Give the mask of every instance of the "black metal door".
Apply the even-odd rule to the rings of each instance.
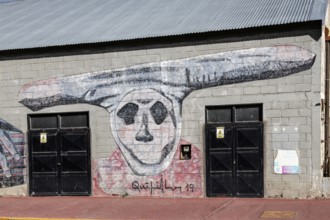
[[[41,115],[29,115],[29,125],[30,129],[29,133],[30,177],[29,181],[30,185],[29,189],[31,195],[90,195],[91,189],[90,159],[89,130],[86,126],[88,119],[79,113],[81,115],[73,114]]]
[[[233,123],[211,124],[206,124],[206,156],[207,176],[206,174],[207,192],[207,196],[221,196],[244,197],[263,197],[263,127],[262,122],[249,122],[247,123]],[[224,134],[220,136],[216,133],[220,131]]]

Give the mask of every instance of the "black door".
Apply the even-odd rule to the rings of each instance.
[[[215,111],[215,109],[207,109],[207,121],[209,122],[206,126],[206,186],[207,196],[220,196],[243,197],[263,197],[263,125],[260,120],[262,115],[249,112],[245,112],[248,116],[240,118],[239,114],[243,114],[242,110],[240,106],[236,107],[225,107],[229,109],[227,116],[224,116],[224,111]],[[214,117],[223,121],[227,120],[227,122],[217,123],[213,122]],[[221,113],[221,116],[213,117],[209,115],[214,113],[218,114]],[[257,111],[261,111],[261,106],[253,106]],[[251,109],[251,105],[247,109]],[[250,118],[254,119],[249,121]]]
[[[65,114],[29,115],[29,160],[30,170],[29,187],[30,195],[90,195],[91,190],[90,157],[90,141],[88,123],[88,113]]]

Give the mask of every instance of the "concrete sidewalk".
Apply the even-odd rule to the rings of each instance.
[[[205,219],[209,220],[214,219],[237,219],[241,220],[248,219],[297,219],[302,220],[319,219],[330,219],[330,199],[300,200],[274,199],[249,199],[227,198],[195,198],[191,199],[147,198],[128,197],[124,198],[116,197],[0,197],[0,219],[12,220],[17,219],[21,220],[32,219],[180,219]]]

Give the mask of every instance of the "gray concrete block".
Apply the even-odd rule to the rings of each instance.
[[[295,76],[291,75],[291,76],[285,78],[285,84],[288,85],[301,84],[303,83],[303,79],[301,75],[297,76]]]
[[[271,153],[273,156],[272,157],[274,158],[274,153],[273,149],[282,149],[282,144],[284,143],[280,142],[276,142],[268,141],[271,142],[271,146],[270,144],[271,148]],[[274,163],[272,162],[271,162],[272,164]]]
[[[261,40],[253,40],[249,41],[244,41],[243,43],[244,47],[249,48],[256,47],[260,47],[261,42],[259,41]]]
[[[125,63],[127,66],[136,65],[140,63],[140,61],[141,61],[139,56],[128,56],[126,57],[125,58]]]
[[[201,89],[203,90],[196,91],[191,94],[191,97],[199,98],[210,97],[212,96],[212,90],[210,89]]]
[[[281,129],[282,133],[294,134],[298,134],[299,132],[299,128],[296,126],[292,126],[293,125],[289,126],[281,126]]]
[[[280,118],[282,116],[281,111],[282,110],[268,110],[264,112],[264,117],[267,118],[275,118],[273,117]]]
[[[289,141],[285,142],[282,142],[282,149],[289,150],[293,150],[299,148],[299,142],[297,141]]]
[[[295,183],[299,182],[300,178],[299,179],[299,175],[295,174],[297,175],[281,175],[281,180],[285,182],[297,182]]]
[[[118,53],[116,52],[111,52],[109,53],[103,53],[103,58],[106,59],[111,60],[113,58],[118,57]]]
[[[227,43],[226,46],[227,49],[230,50],[244,47],[244,46],[243,42],[230,42],[232,43]]]
[[[312,181],[312,177],[309,175],[304,174],[300,174],[299,176],[300,182],[307,183],[311,183]],[[302,165],[301,167],[303,167]]]
[[[312,89],[312,88],[311,84],[307,84],[306,83],[302,84],[295,84],[294,86],[295,92],[302,92],[311,91]]]
[[[308,83],[308,84],[312,83],[312,75],[304,75],[303,78],[303,83]]]
[[[187,58],[188,56],[188,52],[179,51],[179,52],[166,53],[158,56],[159,60],[160,61],[164,61],[180,59]],[[157,59],[157,55],[150,55],[148,56],[152,56],[146,60],[146,58],[142,58],[145,62],[149,60],[149,62],[156,62],[155,60]],[[151,57],[154,56],[154,58]],[[210,53],[212,53],[211,51]],[[214,51],[213,53],[215,53]]]
[[[216,88],[212,88],[211,91],[211,96],[227,96],[228,94],[228,90],[227,88],[219,87],[214,87]]]
[[[290,44],[295,42],[295,38],[293,37],[279,37],[281,38],[277,38],[278,43],[281,44]]]
[[[243,88],[228,88],[228,94],[229,96],[233,96],[242,95],[243,93]]]
[[[295,117],[299,115],[299,111],[296,109],[285,109],[287,110],[282,110],[282,116],[285,117]]]
[[[114,57],[116,58],[112,58],[111,61],[112,64],[114,68],[124,67],[125,65],[125,59],[118,57]]]
[[[60,69],[70,69],[71,67],[71,62],[61,62],[57,64],[57,67]]]
[[[312,147],[311,142],[299,142],[299,149],[311,149]]]
[[[266,197],[271,198],[282,198],[283,196],[282,190],[271,189],[267,189],[266,191],[265,189],[265,193]]]
[[[299,131],[305,133],[311,133],[311,126],[309,125],[299,125]]]
[[[268,102],[270,105],[272,110],[273,109],[287,109],[289,105],[289,102],[287,101],[274,100],[270,102]]]
[[[261,39],[260,41],[260,45],[263,46],[270,46],[277,45],[278,41],[278,38],[273,38],[271,39]]]
[[[307,124],[307,117],[290,117],[289,120],[289,124],[293,125],[291,124],[299,125],[303,125]]]
[[[149,50],[143,49],[138,49],[136,50],[132,50],[126,51],[126,54],[129,56],[139,56],[150,55],[151,53],[148,54],[149,51],[152,51],[152,49],[147,49]],[[162,53],[157,53],[160,54]],[[156,48],[155,50],[157,50]]]
[[[298,101],[292,100],[294,101],[290,101],[289,104],[289,108],[292,109],[298,109],[300,110],[306,108],[307,104],[307,101]]]
[[[284,190],[283,189],[282,194],[284,198],[288,198],[295,199],[300,198],[300,191],[298,190]]]
[[[259,87],[245,87],[247,88],[243,88],[243,94],[246,95],[259,94],[261,90]]]
[[[272,141],[277,142],[286,142],[290,139],[289,138],[288,134],[274,134],[270,135],[272,136]]]
[[[29,69],[32,71],[37,71],[46,69],[44,68],[44,64],[42,63],[40,64],[31,64]]]
[[[289,134],[289,142],[298,142],[300,140],[301,136],[300,134]],[[304,138],[305,140],[305,135]]]
[[[304,166],[311,166],[312,164],[311,158],[300,158],[299,161],[299,165]]]
[[[284,126],[289,125],[289,119],[287,118],[271,118],[271,125],[280,125]]]
[[[262,88],[261,86],[260,93],[263,94],[268,94],[273,93],[271,94],[276,93],[277,93],[277,87],[275,86],[263,86]]]
[[[281,182],[282,180],[281,175],[278,174],[268,173],[266,174],[265,175],[265,183],[266,181],[269,182]]]
[[[277,85],[275,86],[280,85],[285,85],[286,83],[286,79],[284,78],[278,78],[276,79],[268,80],[268,85]]]
[[[306,182],[302,182],[301,181],[297,182],[287,182],[288,184],[286,189],[291,189],[301,191],[305,191],[307,186]],[[299,178],[300,180],[300,177]]]

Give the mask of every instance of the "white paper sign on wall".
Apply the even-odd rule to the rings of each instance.
[[[296,174],[300,173],[299,160],[299,154],[298,150],[287,150],[277,149],[275,150],[274,151],[274,158],[275,156],[274,163],[274,173],[279,174]]]

